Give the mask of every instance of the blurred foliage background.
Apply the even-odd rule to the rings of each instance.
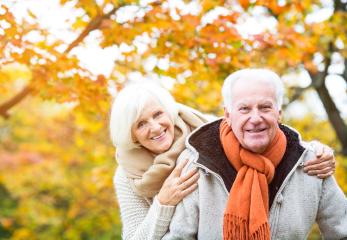
[[[0,239],[121,239],[121,225],[112,180],[115,168],[114,149],[109,139],[108,125],[110,105],[118,90],[130,81],[155,81],[170,89],[177,100],[207,113],[222,115],[220,88],[225,76],[238,69],[248,67],[268,67],[279,73],[287,86],[288,97],[285,102],[283,121],[298,129],[304,139],[309,140],[317,139],[335,149],[338,164],[335,175],[341,187],[347,193],[347,138],[346,115],[334,92],[342,89],[342,98],[346,98],[347,68],[347,3],[343,0],[246,0],[232,1],[212,0],[190,1],[176,0],[162,1],[98,0],[52,0],[71,13],[65,21],[65,30],[70,34],[57,36],[42,23],[51,19],[40,19],[37,15],[34,4],[19,13],[20,6],[34,2],[27,0],[6,0],[0,2]],[[80,53],[87,50],[91,42],[106,51],[116,51],[111,69],[106,73],[98,73],[83,63],[84,59]],[[320,239],[319,232],[315,225],[309,239]],[[314,104],[325,110],[326,118],[317,113]],[[328,88],[336,83],[343,87]],[[99,61],[103,62],[103,56],[95,56]]]

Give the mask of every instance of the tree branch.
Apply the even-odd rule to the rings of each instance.
[[[91,32],[99,28],[103,20],[109,19],[122,5],[118,7],[114,7],[111,11],[104,15],[99,15],[92,19],[81,33],[73,42],[71,42],[64,52],[64,54],[67,54],[68,53],[81,42],[85,39],[84,38],[88,36],[90,32]]]
[[[10,99],[0,105],[0,115],[4,117],[5,118],[9,118],[9,114],[8,111],[14,106],[20,102],[33,91],[32,87],[29,85],[28,85],[25,87],[18,93]]]
[[[319,97],[322,102],[326,112],[329,120],[341,145],[341,153],[347,157],[347,128],[346,124],[342,118],[341,119],[340,113],[335,103],[329,93],[325,85],[325,80],[328,75],[328,70],[331,63],[332,43],[329,43],[329,51],[325,59],[325,68],[323,72],[314,73],[308,71],[310,75],[312,80],[312,84],[318,94]]]
[[[346,12],[347,10],[347,3],[343,2],[340,0],[334,0],[334,13],[336,13],[336,11],[342,11]]]
[[[331,64],[331,57],[333,49],[333,43],[331,42],[329,43],[328,52],[329,56],[325,56],[325,63],[324,71],[322,72],[313,73],[309,71],[308,72],[311,77],[312,82],[312,86],[316,88],[323,87],[321,86],[325,84],[325,79],[328,75],[328,71]]]
[[[296,87],[292,89],[294,89],[294,93],[289,100],[289,104],[290,103],[300,98],[303,93],[303,92],[312,87],[311,83],[309,86],[305,87]]]
[[[290,98],[289,97],[288,103],[285,104],[284,103],[282,108],[285,109],[293,102],[300,98],[304,92],[308,89],[312,87],[311,83],[309,86],[305,87],[293,87],[291,88],[294,92]]]
[[[111,11],[104,15],[101,15],[97,16],[89,22],[89,23],[78,37],[72,42],[71,42],[63,53],[63,54],[67,54],[68,53],[81,42],[82,42],[87,35],[91,32],[99,28],[103,20],[110,18],[119,8],[123,6],[124,5],[122,5],[118,7],[114,7]],[[5,118],[9,118],[9,114],[8,111],[14,106],[20,102],[28,95],[33,91],[33,88],[32,88],[29,83],[28,85],[24,87],[21,91],[10,99],[0,104],[0,115]]]

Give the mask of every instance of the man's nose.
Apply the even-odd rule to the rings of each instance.
[[[250,121],[254,124],[258,123],[262,121],[262,118],[258,110],[255,110],[251,112]]]

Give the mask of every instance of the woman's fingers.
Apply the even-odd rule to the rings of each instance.
[[[331,161],[325,161],[318,163],[306,166],[305,168],[304,166],[304,171],[307,172],[314,170],[321,170],[326,168],[327,167],[331,167],[331,169],[334,165],[335,164]]]
[[[333,152],[329,147],[329,151],[324,151],[322,156],[314,160],[309,161],[305,163],[304,171],[307,172],[309,172],[313,170],[318,171],[318,174],[322,174],[324,172],[319,172],[322,170],[328,167],[329,169],[329,171],[333,171],[334,173],[336,162],[333,153]],[[311,173],[312,175],[316,175],[315,172]]]
[[[323,147],[322,152],[318,155],[317,151],[316,154],[316,156],[322,158],[327,158],[329,159],[332,158],[330,159],[334,158],[334,150],[331,148],[325,145],[323,145]]]
[[[305,163],[305,167],[304,169],[305,171],[309,171],[311,169],[316,169],[316,167],[321,167],[321,164],[320,166],[318,165],[317,164],[325,162],[329,162],[329,164],[333,163],[333,168],[335,165],[335,160],[333,152],[333,149],[325,145],[324,145],[317,141],[312,141],[311,144],[314,148],[315,149],[316,159],[308,161]]]
[[[317,177],[322,179],[326,178],[330,176],[335,172],[331,171],[325,174],[318,174]]]
[[[331,167],[327,167],[322,169],[316,170],[312,170],[308,171],[308,175],[317,175],[326,174],[332,171],[332,168]]]
[[[307,169],[308,169],[313,165],[317,164],[321,162],[320,159],[313,159],[315,160],[310,160],[305,162],[304,165],[304,170],[306,173]]]
[[[172,173],[171,174],[177,177],[179,177],[181,175],[182,171],[187,164],[188,163],[188,159],[185,159],[183,160],[179,163],[177,165],[174,169]]]
[[[187,172],[187,173],[181,176],[180,176],[179,180],[179,184],[183,183],[184,182],[190,178],[196,173],[198,172],[197,168],[195,168],[190,170]]]
[[[316,156],[318,158],[323,155],[324,152],[327,148],[329,151],[330,147],[329,149],[326,145],[324,145],[317,141],[312,141],[311,144],[311,146],[312,144],[315,150]]]
[[[334,157],[333,154],[332,154],[325,152],[325,154],[320,157],[316,158],[317,159],[307,161],[304,165],[307,166],[311,166],[321,163],[325,162],[334,161]]]
[[[323,144],[318,141],[311,141],[311,146],[313,146],[317,158],[323,157],[327,157],[328,156],[332,158],[333,156],[333,149],[328,146]]]
[[[180,162],[175,168],[168,178],[165,180],[163,185],[158,194],[157,198],[160,204],[167,205],[171,205],[175,206],[187,195],[196,189],[199,176],[198,169],[194,168],[189,170],[181,176],[183,169],[187,166],[188,160],[186,159]]]
[[[181,194],[182,194],[182,199],[194,191],[198,186],[198,185],[199,184],[195,183],[193,184],[184,190],[183,190]]]
[[[192,185],[196,183],[198,181],[199,177],[199,173],[197,172],[196,171],[194,175],[193,175],[185,181],[180,184],[180,189],[183,190],[187,189],[188,188]]]

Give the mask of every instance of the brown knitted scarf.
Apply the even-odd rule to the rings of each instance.
[[[275,136],[271,143],[267,148],[264,153],[260,154],[254,153],[242,147],[227,122],[223,120],[220,126],[220,138],[225,153],[229,161],[237,171],[237,175],[230,192],[226,208],[224,213],[223,238],[229,240],[233,239],[244,240],[270,240],[270,229],[268,219],[269,204],[268,193],[268,185],[273,179],[276,167],[280,162],[285,152],[286,146],[286,138],[283,132],[278,128]]]

